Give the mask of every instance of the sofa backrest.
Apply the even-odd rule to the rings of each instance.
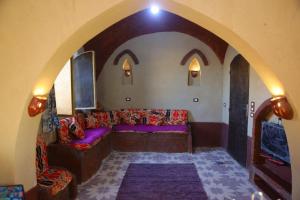
[[[112,127],[113,125],[124,124],[134,125],[138,124],[153,125],[183,125],[187,124],[188,120],[188,111],[181,109],[135,109],[124,109],[109,111],[101,111],[93,112],[86,114],[81,113],[75,115],[75,119],[76,119],[83,129],[87,129],[103,127]],[[69,125],[73,118],[68,118],[60,119],[60,127],[58,130],[58,136],[60,143],[70,143],[71,139],[69,132]]]
[[[188,120],[188,112],[187,110],[179,109],[121,109],[121,110],[117,112],[121,113],[118,115],[120,118],[120,124],[128,124],[133,125],[137,124],[158,125],[183,125],[187,124]]]

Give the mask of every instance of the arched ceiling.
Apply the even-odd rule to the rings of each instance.
[[[159,32],[179,32],[187,34],[196,38],[200,40],[210,47],[215,53],[219,59],[221,63],[223,63],[226,51],[228,44],[223,40],[214,34],[203,28],[179,16],[166,11],[161,11],[158,15],[154,16],[147,10],[143,10],[125,18],[122,20],[116,23],[97,35],[92,39],[85,44],[84,47],[85,50],[94,50],[96,53],[96,78],[99,75],[105,63],[112,53],[121,45],[132,38],[147,34]]]

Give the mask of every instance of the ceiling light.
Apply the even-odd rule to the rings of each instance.
[[[155,5],[152,5],[150,8],[151,13],[154,15],[158,14],[160,10],[159,6]]]

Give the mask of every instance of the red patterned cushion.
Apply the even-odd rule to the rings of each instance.
[[[188,120],[188,111],[186,110],[168,110],[167,113],[167,119],[165,123],[165,124],[170,125],[183,125],[187,124]]]
[[[46,145],[44,141],[41,136],[38,135],[37,139],[36,148],[36,172],[37,176],[43,173],[48,170],[49,166],[48,166],[47,149]]]
[[[63,118],[65,119],[61,119],[59,123],[60,123],[60,127],[58,131],[58,134],[60,143],[67,144],[71,142],[71,138],[69,132],[69,123],[71,122],[72,118]]]
[[[158,126],[164,124],[166,113],[166,111],[162,109],[151,109],[153,110],[148,110],[146,116],[146,124],[149,125],[153,125]]]
[[[70,133],[71,133],[76,137],[79,139],[83,139],[85,136],[84,130],[82,128],[74,116],[72,119],[72,121],[69,126],[69,129]]]
[[[93,146],[99,143],[99,141],[103,138],[101,137],[100,137],[94,141],[92,141],[94,142],[90,144],[88,143],[74,143],[70,144],[71,146],[80,151],[85,151],[92,148]]]
[[[145,116],[145,111],[141,109],[124,109],[120,111],[121,123],[123,124],[134,125],[138,124],[142,124],[144,116]]]
[[[83,113],[76,113],[75,116],[75,118],[83,130],[86,129],[86,123],[85,114]]]
[[[84,151],[90,149],[92,146],[89,144],[70,144],[71,146],[80,151]]]
[[[121,112],[119,111],[110,111],[111,124],[114,125],[120,124],[120,116]]]
[[[70,172],[66,170],[51,168],[50,168],[41,174],[37,177],[37,181],[40,187],[44,188],[48,190],[50,194],[54,195],[61,191],[62,190],[71,182],[72,178],[72,176]]]
[[[98,120],[100,126],[103,127],[111,127],[111,121],[112,121],[111,119],[110,112],[95,112],[97,113],[93,113],[94,117]]]
[[[100,127],[100,123],[97,118],[95,118],[93,114],[88,114],[87,118],[86,119],[86,128],[90,129],[94,128],[98,128]]]

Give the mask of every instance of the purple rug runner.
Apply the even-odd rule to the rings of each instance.
[[[207,200],[208,198],[206,193],[203,187],[194,164],[130,164],[127,170],[117,195],[117,200]]]

